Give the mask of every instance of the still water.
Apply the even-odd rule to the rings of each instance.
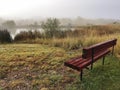
[[[23,31],[32,31],[36,30],[41,32],[41,33],[45,31],[41,28],[34,29],[30,29],[26,28],[28,29],[24,28],[19,28],[15,29],[14,30],[12,29],[11,31],[11,35],[14,40],[15,35]],[[61,28],[61,30],[68,30],[68,28]],[[69,28],[69,30],[74,30],[76,28]]]
[[[14,29],[14,31],[10,30],[12,31],[11,34],[12,38],[14,38],[16,34],[17,34],[23,31],[33,31],[36,29],[32,29],[20,28],[16,28],[18,29]],[[41,32],[45,31],[41,28],[37,29],[36,30]]]

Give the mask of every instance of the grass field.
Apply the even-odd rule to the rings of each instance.
[[[118,52],[119,44],[116,48],[117,54],[113,56],[107,56],[105,61],[105,65],[103,67],[102,62],[102,60],[97,61],[94,65],[94,69],[91,71],[85,70],[83,79],[82,83],[79,79],[79,72],[77,72],[69,68],[64,67],[63,63],[70,58],[75,57],[79,55],[81,55],[81,48],[76,50],[69,50],[59,47],[55,47],[47,45],[33,44],[2,44],[4,45],[0,45],[0,90],[120,90],[120,59],[115,56],[117,55],[118,57]]]
[[[120,90],[120,25],[105,25],[101,26],[85,27],[82,30],[70,31],[67,32],[67,36],[64,38],[43,38],[27,39],[23,39],[23,41],[14,41],[13,43],[9,44],[0,44],[0,90]],[[109,40],[114,38],[118,39],[117,40],[117,44],[115,47],[115,51],[113,56],[110,55],[106,57],[104,67],[102,64],[102,60],[98,60],[94,65],[94,69],[92,70],[84,70],[83,80],[82,83],[79,79],[79,72],[78,72],[67,67],[64,67],[64,62],[70,59],[71,58],[76,57],[82,54],[82,48],[85,47],[104,41]],[[23,44],[20,43],[25,43]]]

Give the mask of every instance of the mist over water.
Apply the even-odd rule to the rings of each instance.
[[[10,32],[13,39],[14,39],[15,35],[19,34],[20,32],[27,31],[25,32],[30,31],[35,31],[36,30],[41,32],[42,33],[45,31],[41,28],[35,29],[21,28],[18,28],[13,31],[15,32]],[[74,28],[61,28],[59,29],[64,31],[67,30],[72,30],[72,31],[76,29]],[[9,30],[9,29],[8,28],[8,30]]]
[[[15,32],[10,32],[13,39],[14,39],[15,35],[19,34],[20,32],[27,31],[35,31],[36,30],[41,32],[41,34],[44,30],[41,28],[35,29],[31,29],[21,28],[17,28],[16,30],[15,28]]]

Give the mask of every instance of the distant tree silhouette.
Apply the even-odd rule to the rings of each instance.
[[[5,42],[9,43],[12,42],[12,38],[10,34],[7,30],[0,30],[0,43],[7,43]]]
[[[48,38],[52,38],[57,36],[55,35],[59,32],[60,26],[59,28],[60,23],[58,19],[55,18],[51,19],[53,18],[49,18],[49,20],[48,18],[46,22],[42,22],[41,27],[44,29],[45,33],[45,37]]]

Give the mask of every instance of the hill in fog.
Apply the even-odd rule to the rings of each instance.
[[[120,20],[112,19],[89,19],[83,18],[79,16],[80,17],[72,18],[57,18],[59,19],[61,24],[64,25],[69,25],[67,24],[75,25],[79,26],[92,24],[93,25],[97,25],[110,24],[114,22],[120,22]],[[46,20],[48,18],[42,18],[36,17],[38,18],[24,19],[16,19],[12,18],[13,21],[14,20],[16,24],[17,25],[19,26],[20,25],[25,25],[34,24],[36,22],[39,24],[41,24],[41,22]],[[1,24],[6,21],[9,20],[11,20],[12,19],[5,19],[0,18],[0,24]]]
[[[88,19],[80,17],[78,17],[74,19],[64,18],[60,19],[60,23],[61,21],[62,25],[66,25],[70,23],[71,24],[77,26],[90,25],[100,25],[111,24],[115,22],[118,22],[119,24],[120,20],[110,19]]]

